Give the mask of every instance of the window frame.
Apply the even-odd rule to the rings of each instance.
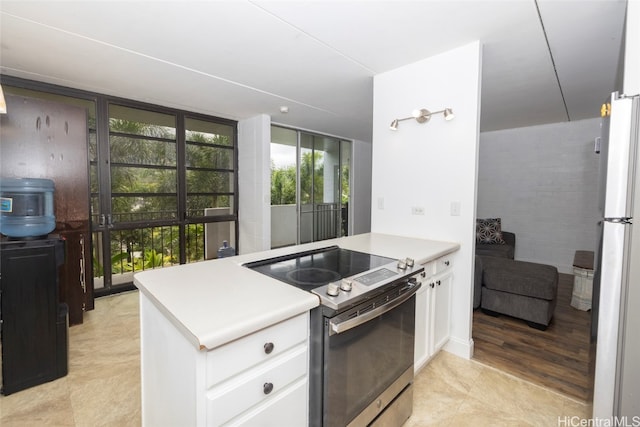
[[[180,264],[187,263],[185,247],[189,225],[232,222],[236,248],[239,241],[239,228],[238,205],[239,198],[238,175],[238,122],[234,120],[118,97],[0,74],[0,84],[26,90],[88,101],[95,104],[95,127],[90,126],[90,117],[87,124],[88,134],[87,139],[89,172],[88,176],[90,200],[90,237],[97,233],[107,233],[118,230],[132,230],[150,227],[175,226],[180,227]],[[134,221],[123,224],[102,222],[99,209],[107,207],[108,212],[112,212],[111,198],[117,193],[112,193],[110,178],[110,173],[104,174],[104,168],[111,168],[109,155],[111,136],[119,136],[134,137],[147,140],[161,140],[166,142],[166,139],[142,135],[122,134],[110,131],[109,124],[109,105],[114,105],[174,116],[176,121],[176,167],[151,165],[143,166],[155,169],[176,169],[177,218]],[[190,119],[231,127],[231,146],[209,144],[205,145],[233,151],[232,169],[220,168],[204,168],[216,172],[232,173],[232,191],[225,192],[201,193],[205,195],[224,195],[233,199],[232,210],[226,215],[204,216],[187,216],[187,192],[186,171],[191,168],[186,166],[186,146],[195,142],[187,142],[187,131],[184,124]],[[96,289],[94,293],[98,296],[135,288],[131,281],[124,286],[119,285],[113,291],[111,285],[106,293],[103,289]],[[122,193],[123,196],[145,195],[152,196],[174,195],[172,193]],[[96,176],[97,192],[94,191],[92,177],[95,172]],[[92,156],[92,138],[95,138],[95,160]],[[119,166],[127,166],[127,163],[118,163]],[[141,167],[138,163],[130,166]],[[93,252],[93,241],[91,245]]]

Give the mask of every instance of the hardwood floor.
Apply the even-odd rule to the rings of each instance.
[[[590,321],[591,313],[575,309],[570,304],[573,287],[573,275],[560,274],[558,288],[558,300],[553,319],[546,331],[541,331],[528,327],[524,321],[506,316],[492,317],[476,309],[473,318],[474,359],[482,363],[585,402],[590,402],[592,398],[594,351],[590,342]]]

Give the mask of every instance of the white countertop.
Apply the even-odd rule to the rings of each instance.
[[[422,264],[459,249],[460,244],[370,233],[267,251],[141,272],[134,275],[134,283],[195,346],[201,349],[212,349],[316,307],[320,300],[314,295],[242,266],[248,262],[313,249],[336,245],[343,248],[394,258],[413,258],[417,264]]]

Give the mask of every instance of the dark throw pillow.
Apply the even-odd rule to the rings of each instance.
[[[484,219],[476,219],[476,243],[489,244],[506,244],[503,238],[501,227],[501,218],[488,218]]]

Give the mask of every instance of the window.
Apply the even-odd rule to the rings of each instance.
[[[133,272],[214,258],[224,241],[237,248],[237,124],[233,121],[67,88],[3,76],[2,83],[6,92],[81,106],[88,111],[88,136],[89,188],[91,199],[91,250],[93,281],[97,296],[132,288]]]
[[[156,220],[177,219],[178,215],[176,128],[176,116],[109,104],[109,150],[111,205],[112,222],[130,222]]]
[[[233,247],[236,242],[237,210],[234,203],[236,196],[236,123],[213,118],[192,116],[185,113],[168,110],[159,111],[145,105],[107,100],[108,122],[108,150],[99,152],[109,160],[98,161],[99,191],[94,196],[99,199],[99,208],[93,215],[98,224],[94,227],[94,251],[103,255],[102,262],[98,261],[97,271],[103,275],[96,277],[96,288],[113,289],[130,283],[135,272],[208,259],[216,258],[218,249],[226,241]]]

